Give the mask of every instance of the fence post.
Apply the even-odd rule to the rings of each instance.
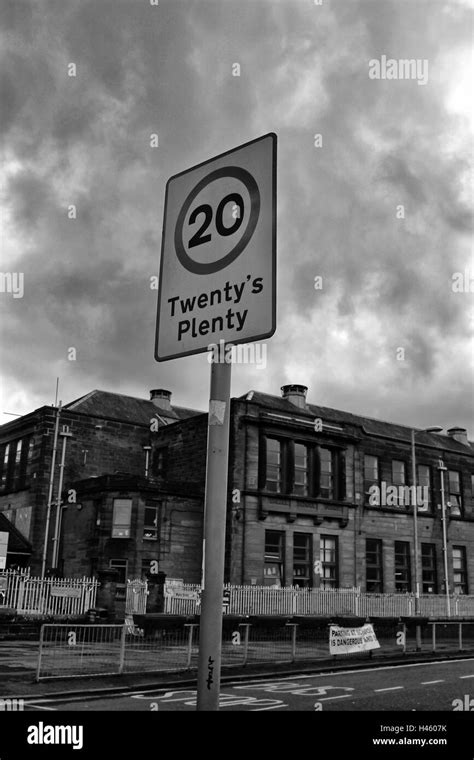
[[[459,651],[463,651],[462,631],[462,622],[459,622],[458,627],[459,647]]]
[[[358,616],[359,616],[360,603],[360,591],[355,594],[355,615]]]
[[[242,665],[245,666],[247,663],[248,655],[249,633],[250,624],[245,624],[241,623],[240,622],[239,627],[243,627],[245,629],[244,634],[244,652]]]
[[[121,674],[123,673],[125,656],[126,631],[126,624],[124,623],[122,627],[121,633],[120,648],[119,662],[118,673]]]
[[[43,647],[44,635],[45,624],[41,625],[40,633],[39,650],[37,668],[35,682],[39,682],[40,679],[41,665],[43,651]]]
[[[436,650],[436,623],[431,623],[432,627],[432,651],[435,652]]]
[[[191,665],[193,639],[194,628],[197,627],[197,624],[185,624],[185,628],[189,628],[188,635],[187,656],[186,669],[190,669]]]

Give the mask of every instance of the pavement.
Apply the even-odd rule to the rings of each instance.
[[[80,696],[100,697],[122,693],[128,690],[144,689],[193,688],[196,684],[196,670],[172,672],[125,673],[121,675],[90,677],[73,677],[35,681],[38,650],[38,642],[5,642],[0,642],[0,666],[1,698],[12,698],[37,699],[54,697],[61,698]],[[323,659],[288,662],[270,662],[240,666],[222,667],[222,684],[251,678],[262,679],[294,675],[335,673],[349,669],[356,671],[375,669],[381,666],[394,666],[436,662],[452,662],[474,658],[474,652],[412,652],[396,655],[392,652],[384,653],[378,649],[370,659],[366,653],[360,656],[354,655],[339,658],[329,657]]]

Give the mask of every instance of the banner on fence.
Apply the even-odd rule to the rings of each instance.
[[[330,654],[336,655],[339,654],[348,654],[353,652],[368,651],[374,649],[381,648],[371,624],[367,624],[357,628],[344,628],[337,626],[330,626],[329,646]]]
[[[52,585],[51,588],[50,593],[52,597],[58,597],[79,598],[81,597],[82,589],[80,588],[57,586]]]

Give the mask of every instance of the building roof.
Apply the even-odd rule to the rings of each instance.
[[[166,424],[187,419],[203,412],[179,406],[171,406],[171,410],[160,407],[152,401],[121,394],[98,390],[94,390],[82,397],[65,405],[63,409],[91,415],[133,423],[149,425],[150,419],[157,416]]]
[[[7,554],[13,554],[17,553],[26,554],[31,554],[32,550],[32,547],[30,543],[23,535],[8,519],[4,514],[0,512],[0,531],[9,533],[9,538]]]
[[[411,427],[375,419],[343,411],[307,403],[306,408],[300,408],[285,398],[256,391],[252,391],[242,396],[238,400],[248,400],[274,412],[285,413],[294,417],[317,417],[330,424],[349,425],[361,428],[366,434],[403,440],[410,444],[411,438]],[[469,441],[469,447],[444,434],[430,433],[416,429],[416,445],[425,445],[462,454],[474,455],[474,443]]]

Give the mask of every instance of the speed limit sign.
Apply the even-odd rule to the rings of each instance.
[[[276,322],[276,134],[270,133],[173,176],[168,180],[166,188],[160,269],[155,359],[162,361],[206,351],[222,342],[237,344],[268,338],[275,332]]]

